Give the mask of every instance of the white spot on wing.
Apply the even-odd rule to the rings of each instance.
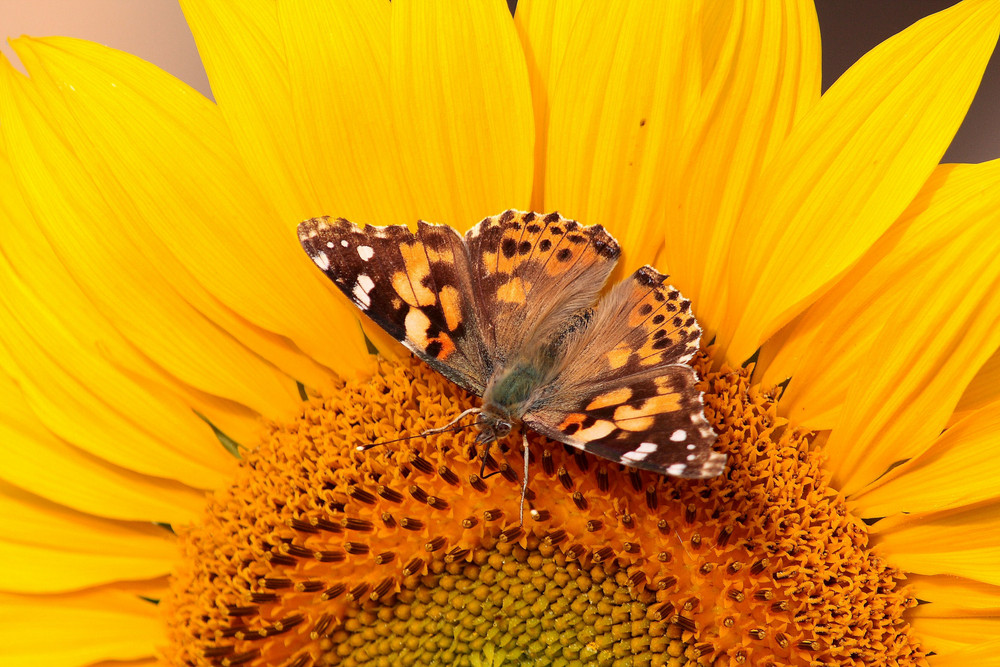
[[[341,241],[341,246],[346,248],[349,247],[349,242],[345,239]]]
[[[687,432],[681,429],[677,429],[671,434],[670,439],[673,442],[683,442],[687,437]]]
[[[335,247],[334,243],[332,241],[328,241],[326,244],[327,247],[332,249],[333,248]]]
[[[325,271],[329,269],[330,265],[329,259],[325,252],[321,251],[312,256],[314,261],[318,267]]]
[[[361,259],[366,262],[374,255],[374,250],[369,246],[363,246],[358,246],[357,251]]]
[[[371,304],[371,299],[361,286],[360,284],[356,284],[352,292],[356,303],[363,309],[367,309]]]
[[[648,455],[647,453],[638,451],[629,451],[624,454],[621,458],[620,462],[627,465],[631,461],[641,461],[645,459]]]
[[[371,300],[369,293],[374,287],[374,282],[367,274],[360,274],[357,279],[354,287],[352,291],[355,301],[362,309],[367,309],[371,304]]]
[[[636,451],[646,454],[652,453],[657,450],[657,444],[648,442],[642,442]]]
[[[687,465],[683,463],[675,463],[668,467],[666,471],[668,475],[678,476],[684,473],[687,467]]]

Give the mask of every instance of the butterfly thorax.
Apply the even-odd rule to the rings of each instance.
[[[546,370],[533,363],[516,363],[509,368],[500,370],[490,381],[483,395],[483,406],[480,422],[480,433],[491,431],[509,431],[511,426],[519,424],[523,416],[528,410],[533,399],[537,394],[545,378]],[[498,432],[496,437],[503,437]],[[508,425],[505,430],[504,424]]]
[[[566,346],[572,339],[585,331],[592,317],[593,309],[587,308],[574,313],[554,327],[554,332],[542,338],[540,344],[527,348],[522,354],[494,372],[483,393],[483,409],[480,421],[482,434],[484,427],[490,429],[491,422],[496,423],[500,431],[504,430],[504,424],[517,425],[536,403],[543,400],[557,377],[565,356]],[[481,442],[489,441],[481,438]]]

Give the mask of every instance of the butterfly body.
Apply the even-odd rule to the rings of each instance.
[[[725,456],[711,450],[716,436],[705,418],[696,375],[689,362],[699,346],[700,330],[687,301],[653,268],[646,266],[601,295],[602,287],[620,255],[618,242],[599,225],[586,227],[560,216],[509,211],[483,220],[463,237],[450,227],[420,222],[416,233],[403,226],[361,228],[344,219],[316,218],[299,224],[299,240],[312,259],[361,311],[445,377],[482,398],[478,442],[489,443],[520,425],[564,443],[629,466],[677,476],[697,478],[716,476],[724,469]]]

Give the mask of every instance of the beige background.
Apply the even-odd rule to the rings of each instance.
[[[157,65],[208,95],[210,91],[208,80],[197,54],[195,43],[176,0],[0,0],[0,37],[5,38],[0,50],[10,59],[17,60],[5,39],[25,34],[36,36],[62,35],[88,39],[131,53]]]
[[[175,0],[0,0],[0,36],[37,35],[66,35],[91,39],[129,52],[155,63],[210,96],[209,83],[199,60],[193,39]],[[824,87],[828,86],[852,62],[879,42],[923,16],[954,4],[958,0],[816,0],[824,41]],[[1000,56],[995,56],[968,117],[945,158],[950,161],[977,162],[1000,157]],[[10,59],[15,57],[5,42],[1,48]]]

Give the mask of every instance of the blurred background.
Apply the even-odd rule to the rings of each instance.
[[[194,42],[176,0],[0,0],[0,32],[4,36],[32,35],[36,36],[63,35],[89,39],[138,55],[179,77],[207,95],[211,95],[208,80],[200,63]],[[823,84],[825,90],[853,62],[874,46],[922,17],[955,4],[958,0],[816,0],[823,41]],[[1000,157],[1000,57],[994,54],[983,83],[966,119],[945,157],[946,162],[979,162]],[[5,42],[0,49],[16,62],[10,47]]]

